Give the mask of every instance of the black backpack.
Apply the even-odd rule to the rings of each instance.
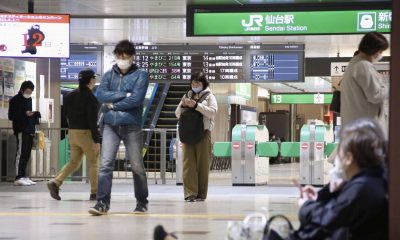
[[[178,123],[178,128],[179,138],[182,143],[189,144],[196,144],[201,141],[204,135],[204,130],[203,115],[199,112],[192,108],[182,107],[182,111]],[[207,92],[196,101],[198,103],[204,101],[211,92]],[[188,97],[188,94],[185,95]]]

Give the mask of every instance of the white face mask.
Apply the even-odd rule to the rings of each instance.
[[[380,61],[383,57],[382,53],[379,53],[377,57],[374,58],[373,62],[375,63]]]
[[[329,171],[330,185],[330,191],[333,192],[334,188],[334,183],[335,183],[347,180],[347,178],[343,168],[343,165],[339,157],[337,156],[336,155],[334,162],[334,167]]]
[[[196,94],[202,91],[203,89],[203,87],[198,87],[194,88],[192,87],[193,92],[197,93]]]
[[[23,97],[27,99],[31,98],[31,94],[23,94]]]
[[[131,67],[132,63],[132,61],[130,60],[117,59],[116,61],[117,65],[121,70],[125,70]]]

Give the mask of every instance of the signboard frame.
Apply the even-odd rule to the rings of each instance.
[[[270,100],[270,104],[276,105],[283,104],[330,104],[332,100],[333,94],[331,93],[271,93]],[[292,98],[303,96],[306,99],[302,99],[302,101],[297,102],[291,99],[285,101],[284,96],[286,96]],[[321,102],[317,101],[316,99],[319,94],[322,98]],[[311,103],[311,99],[313,99],[312,101]],[[280,97],[280,99],[277,98]]]
[[[231,34],[220,33],[216,34],[195,34],[195,13],[252,13],[260,12],[260,9],[269,9],[264,13],[285,12],[304,12],[327,11],[353,11],[384,10],[391,10],[391,2],[347,2],[333,2],[331,3],[302,3],[286,5],[284,4],[250,4],[237,7],[237,5],[188,5],[186,15],[186,34],[188,37],[193,36],[199,37],[214,36],[266,36],[309,35],[336,35],[359,34],[365,34],[365,32],[348,32],[326,33],[306,33],[302,32],[290,34],[262,34],[258,33],[240,34],[237,33]]]
[[[27,45],[25,51],[31,53],[30,55],[23,55],[23,51],[20,55],[12,55],[14,54],[6,55],[2,55],[0,50],[0,57],[17,58],[69,58],[71,49],[70,45],[71,43],[71,14],[61,14],[39,13],[0,13],[0,16],[4,16],[9,15],[15,17],[8,17],[12,20],[8,21],[8,18],[4,18],[6,22],[14,23],[23,22],[27,22],[31,23],[32,27],[29,31],[39,25],[35,23],[47,23],[46,20],[51,21],[50,17],[59,17],[62,19],[67,17],[68,22],[65,24],[68,24],[68,43],[62,43],[66,46],[66,50],[65,55],[59,56],[43,56],[37,55],[36,47],[42,46],[42,41],[46,40],[45,34],[41,32],[42,38],[34,35],[38,33],[32,34],[37,38],[32,38],[32,40],[36,40],[34,44],[29,46],[35,49],[28,49]],[[3,44],[0,39],[0,48],[5,51],[9,48],[4,42]],[[27,34],[23,34],[25,39],[25,44],[28,44],[31,36],[30,36],[28,40]],[[45,16],[49,16],[49,19],[44,19]],[[47,42],[43,42],[46,47]],[[52,44],[50,41],[50,46]],[[39,41],[38,39],[42,39]]]

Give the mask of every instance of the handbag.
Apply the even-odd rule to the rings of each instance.
[[[242,221],[229,221],[228,223],[227,236],[226,240],[263,240],[263,234],[267,219],[265,215],[260,213],[254,213],[249,215]]]
[[[341,92],[339,90],[335,90],[333,93],[332,100],[330,106],[330,111],[337,112],[335,113],[340,113],[341,99],[340,101],[341,96]]]
[[[288,218],[283,215],[275,215],[270,218],[267,222],[264,231],[264,235],[263,240],[293,240],[295,239],[294,234],[294,229],[292,224]],[[281,229],[278,230],[278,232],[276,230],[272,229],[272,223],[277,219],[281,219],[286,223],[287,227],[287,229],[283,229],[282,230],[283,226],[280,226]],[[282,237],[281,235],[288,235]],[[278,233],[279,231],[281,234]]]
[[[195,144],[199,143],[202,139],[204,135],[204,128],[203,115],[198,111],[193,108],[182,107],[182,112],[179,118],[178,123],[178,130],[179,138],[182,143],[189,144]],[[207,92],[199,98],[196,102],[200,103],[204,101],[211,92]],[[185,96],[188,98],[188,92]]]
[[[330,106],[330,111],[335,112],[340,114],[341,106],[341,92],[340,90],[335,88],[334,92],[333,90],[332,100]],[[338,88],[339,88],[343,79],[338,83]]]

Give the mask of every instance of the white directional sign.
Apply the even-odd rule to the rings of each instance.
[[[319,94],[314,94],[314,104],[324,104],[325,99],[325,95],[323,94],[321,94],[317,93]]]
[[[343,76],[344,73],[348,65],[348,62],[332,62],[331,65],[331,76]]]

